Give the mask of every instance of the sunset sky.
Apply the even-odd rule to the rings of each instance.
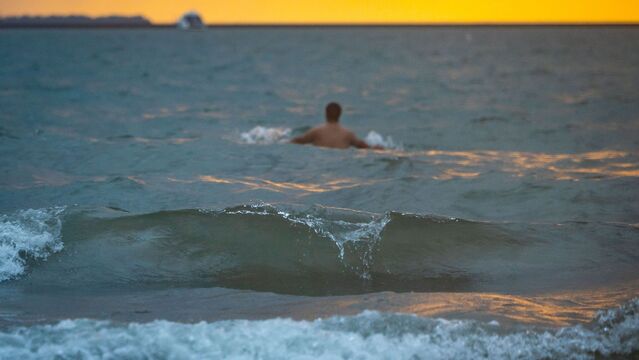
[[[639,22],[639,0],[421,0],[223,0],[188,0],[182,1],[166,0],[0,0],[0,16],[31,15],[63,15],[76,14],[93,16],[116,15],[142,15],[157,23],[173,23],[184,12],[193,9],[198,11],[208,23],[401,23],[528,22]]]

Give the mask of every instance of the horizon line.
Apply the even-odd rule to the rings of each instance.
[[[459,26],[634,26],[639,25],[639,19],[630,21],[612,20],[555,21],[551,20],[527,21],[494,21],[490,20],[472,21],[428,21],[408,22],[396,21],[392,22],[376,21],[356,21],[352,22],[342,21],[308,22],[277,21],[269,22],[265,21],[257,22],[246,21],[228,22],[218,22],[204,23],[208,27],[385,27],[416,27]],[[172,22],[156,22],[152,21],[142,14],[123,15],[119,14],[107,14],[99,16],[93,16],[77,13],[71,13],[64,15],[53,14],[47,15],[0,15],[0,21],[0,26],[45,26],[45,24],[27,23],[1,24],[3,20],[26,18],[46,20],[48,18],[63,18],[84,17],[94,21],[112,18],[134,19],[139,18],[145,20],[147,24],[122,24],[123,27],[129,26],[136,27],[142,26],[153,27],[162,27],[175,26],[179,20]],[[52,24],[53,27],[61,26],[65,27],[70,26],[93,26],[94,24]],[[105,25],[110,26],[106,24],[95,24],[95,26]]]
[[[433,26],[544,26],[549,25],[553,26],[572,25],[583,25],[587,26],[594,25],[639,25],[639,21],[633,22],[598,21],[590,22],[586,21],[572,22],[555,22],[551,21],[523,22],[510,21],[502,22],[483,21],[477,22],[456,22],[451,22],[305,22],[301,23],[287,22],[283,22],[279,23],[275,22],[262,22],[254,23],[248,22],[226,23],[209,23],[205,26],[216,27],[240,27],[244,26],[251,27],[285,26],[296,27],[303,27],[307,26],[318,27],[329,27],[342,26],[355,27],[359,26],[366,27],[378,27],[382,26],[399,27],[405,26],[418,27],[422,26],[426,27]],[[153,26],[169,26],[173,23],[152,23]]]
[[[635,22],[606,22],[602,21],[588,22],[552,22],[548,21],[532,22],[487,22],[394,22],[390,23],[382,22],[356,22],[352,23],[342,22],[294,23],[289,22],[273,23],[260,22],[256,23],[247,22],[227,23],[209,23],[205,24],[206,28],[210,28],[273,27],[389,27],[519,27],[584,27],[609,26],[618,27],[639,26],[639,21]],[[23,23],[3,24],[0,22],[0,28],[27,28],[31,27],[40,28],[106,28],[112,27],[129,28],[162,28],[175,27],[177,23],[156,23],[150,22],[147,24],[106,24],[102,23],[90,24],[53,24]],[[0,17],[0,21],[4,18]]]

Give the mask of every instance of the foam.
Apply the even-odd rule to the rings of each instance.
[[[385,138],[380,134],[374,131],[370,131],[364,139],[367,144],[371,146],[381,146],[388,149],[392,149],[401,150],[403,147],[399,144],[394,142],[394,140],[389,136]]]
[[[289,128],[275,127],[271,128],[259,126],[257,126],[250,130],[251,131],[241,133],[240,138],[241,142],[247,144],[259,144],[264,145],[280,143],[286,142],[289,140],[292,130]]]
[[[13,278],[23,273],[26,269],[26,262],[28,258],[39,259],[45,259],[52,253],[59,252],[64,246],[60,239],[61,223],[60,215],[65,209],[61,207],[47,209],[36,209],[22,210],[10,215],[0,215],[0,282]]]
[[[63,358],[121,358],[134,359],[153,358],[194,359],[198,358],[263,359],[344,359],[348,358],[365,359],[471,359],[480,358],[503,359],[593,359],[597,355],[628,355],[639,350],[639,319],[637,315],[639,301],[635,299],[621,307],[601,313],[589,327],[580,325],[554,330],[536,330],[532,328],[505,329],[494,321],[488,323],[466,320],[452,320],[425,318],[412,315],[388,314],[366,311],[356,316],[335,317],[310,321],[297,321],[279,318],[259,321],[237,320],[208,323],[186,324],[164,321],[122,324],[91,320],[65,320],[56,324],[16,328],[0,333],[0,353],[7,358],[34,359]]]

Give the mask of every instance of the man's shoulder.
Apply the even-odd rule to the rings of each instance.
[[[317,126],[308,130],[307,133],[310,134],[316,135],[321,133],[323,131],[323,127],[321,126]]]
[[[343,127],[342,130],[342,131],[346,136],[351,137],[356,137],[355,132],[347,128]]]

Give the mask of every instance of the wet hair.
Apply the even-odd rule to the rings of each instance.
[[[338,121],[342,111],[341,107],[338,103],[334,102],[330,102],[326,107],[326,117],[327,121],[331,121],[336,122]]]

